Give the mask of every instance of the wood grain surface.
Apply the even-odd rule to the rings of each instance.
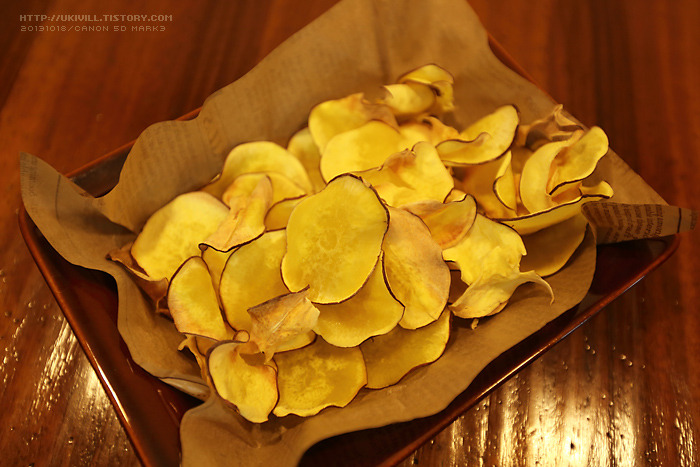
[[[330,7],[335,1],[256,0],[173,2],[164,0],[130,1],[111,6],[94,0],[9,0],[0,3],[0,198],[0,332],[0,465],[21,466],[139,465],[136,456],[98,380],[28,252],[16,225],[19,205],[18,152],[35,154],[66,173],[133,139],[150,124],[179,116],[201,105],[209,94],[240,77],[287,37]],[[684,233],[678,253],[612,304],[402,462],[404,466],[699,465],[700,381],[699,231]],[[615,151],[671,204],[700,209],[700,3],[695,0],[470,0],[488,30],[537,83],[586,124],[604,127]],[[32,20],[26,16],[43,14],[124,15],[165,15],[171,19],[141,24],[159,27],[159,31],[69,31],[58,28],[87,24],[67,21],[52,23]]]

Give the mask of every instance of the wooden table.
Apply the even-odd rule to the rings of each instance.
[[[327,9],[334,1],[261,0],[182,2],[155,0],[108,7],[101,2],[85,0],[48,2],[11,0],[0,5],[0,192],[5,200],[0,206],[0,406],[1,465],[131,465],[139,463],[106,395],[24,245],[17,226],[19,195],[18,152],[36,153],[64,174],[133,139],[149,124],[179,116],[201,105],[209,94],[241,76],[284,39]],[[677,254],[525,370],[514,377],[404,461],[403,465],[693,465],[700,463],[700,344],[699,231],[684,234]],[[471,0],[487,29],[542,87],[587,125],[598,124],[607,131],[613,148],[671,204],[698,209],[700,193],[700,2],[693,0],[583,0],[579,1]],[[166,16],[150,25],[164,30],[124,32],[30,30],[41,24],[26,16],[46,14],[141,14]],[[84,24],[66,21],[57,25]]]

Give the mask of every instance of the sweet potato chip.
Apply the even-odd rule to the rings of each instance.
[[[419,329],[411,330],[398,327],[387,334],[372,338],[360,345],[367,369],[367,387],[374,389],[384,388],[397,383],[414,368],[433,362],[441,356],[445,349],[450,336],[450,313],[446,309],[436,321]]]
[[[414,81],[407,81],[400,84],[392,84],[384,86],[386,95],[379,101],[388,106],[397,119],[405,119],[416,116],[430,109],[435,103],[436,97],[434,91],[426,84]]]
[[[440,159],[433,145],[427,142],[418,142],[412,149],[396,153],[387,158],[381,167],[360,172],[357,173],[375,188],[380,197],[390,206],[398,207],[408,204],[428,200],[443,201],[454,186],[454,181]]]
[[[168,307],[176,327],[181,333],[206,337],[216,340],[227,340],[233,337],[234,331],[225,323],[207,265],[201,257],[195,256],[185,261],[172,278],[170,282],[167,297]]]
[[[224,192],[237,177],[246,173],[264,173],[275,172],[283,175],[307,192],[311,192],[312,188],[311,182],[303,165],[295,156],[279,145],[268,141],[257,141],[238,145],[233,148],[226,158],[221,174],[209,184],[201,189],[220,199]]]
[[[476,164],[492,160],[504,153],[510,146],[514,139],[519,120],[518,112],[513,105],[507,105],[498,108],[493,112],[475,122],[461,132],[459,140],[445,141],[437,146],[440,156],[446,165]]]
[[[275,297],[288,293],[289,291],[282,281],[280,270],[281,261],[286,249],[286,234],[284,230],[265,233],[257,239],[239,248],[230,255],[222,272],[219,293],[227,321],[234,329],[250,331],[252,323],[248,309]]]
[[[282,262],[282,278],[289,289],[295,293],[309,286],[309,298],[316,303],[336,303],[349,298],[356,293],[365,282],[377,263],[388,224],[388,213],[373,189],[365,185],[361,179],[350,175],[344,175],[334,179],[320,192],[303,199],[291,213],[287,226],[287,251]]]
[[[310,332],[317,323],[319,311],[308,299],[307,289],[299,292],[282,295],[248,309],[252,323],[250,331],[250,339],[265,356],[266,361],[270,360],[275,352],[297,346],[298,339],[302,339],[304,345],[309,342]],[[290,346],[290,342],[296,343]]]
[[[372,120],[382,121],[393,127],[397,125],[395,118],[387,106],[379,104],[374,104],[365,99],[362,93],[356,93],[343,98],[322,102],[311,109],[308,120],[308,126],[313,139],[319,149],[324,152],[329,141],[337,135],[357,128]]]
[[[475,199],[471,196],[462,193],[462,199],[443,203],[435,201],[425,201],[404,206],[404,209],[420,217],[429,229],[433,239],[443,249],[449,248],[457,244],[471,228],[477,213]]]
[[[353,297],[341,303],[317,306],[320,312],[314,331],[323,337],[328,343],[340,347],[352,347],[358,345],[370,337],[387,333],[397,325],[403,314],[404,308],[390,292],[385,281],[383,263],[381,259],[367,281]]]
[[[517,287],[528,282],[533,282],[544,287],[553,298],[553,292],[548,283],[533,271],[523,272],[513,271],[507,275],[494,275],[486,277],[480,277],[467,287],[466,291],[449,307],[455,316],[468,319],[489,316],[501,311],[505,306]]]
[[[539,275],[544,277],[555,273],[563,267],[571,257],[584,239],[588,222],[583,214],[578,214],[568,219],[531,234],[522,237],[528,254],[522,258],[521,270],[526,271],[533,270]]]
[[[132,245],[131,252],[134,259],[150,278],[157,280],[162,278],[170,279],[174,273],[187,258],[199,255],[199,244],[216,231],[229,214],[229,209],[222,203],[207,193],[199,192],[191,192],[179,196],[154,213],[148,220]]]
[[[277,374],[274,366],[265,364],[255,365],[250,363],[242,357],[240,351],[244,344],[224,341],[214,346],[210,351],[207,358],[208,371],[215,391],[223,399],[231,405],[245,418],[254,423],[261,423],[267,421],[270,414],[278,401]]]
[[[292,413],[301,416],[311,416],[330,406],[345,407],[366,383],[367,375],[361,351],[358,347],[341,348],[330,345],[321,338],[317,338],[313,344],[291,352],[276,353],[274,357],[278,370],[279,401],[273,412],[276,416],[285,416]]]
[[[449,269],[442,257],[442,249],[433,239],[429,230],[420,218],[406,211],[389,207],[390,216],[389,227],[383,246],[386,276],[389,287],[393,294],[405,307],[404,314],[398,325],[408,329],[413,329],[427,325],[438,318],[446,305],[450,286],[450,276]]]
[[[306,170],[312,185],[313,192],[318,192],[326,185],[320,172],[320,150],[314,141],[308,126],[294,134],[289,141],[287,146],[287,150],[299,159]]]
[[[391,155],[400,151],[406,147],[400,132],[395,128],[383,122],[372,120],[355,129],[338,134],[329,141],[322,153],[320,165],[323,178],[328,181],[341,174],[360,171],[378,167]]]

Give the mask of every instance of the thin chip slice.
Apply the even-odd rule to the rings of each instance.
[[[521,270],[525,271],[534,270],[538,275],[545,277],[553,274],[562,269],[584,239],[588,223],[584,215],[580,213],[569,219],[532,234],[523,236],[523,241],[528,253],[521,262]]]
[[[420,218],[406,211],[389,207],[390,218],[389,227],[383,246],[385,267],[387,282],[392,293],[405,307],[404,315],[398,325],[408,329],[413,329],[427,325],[438,318],[446,305],[450,286],[450,276],[449,269],[442,257],[442,249],[433,239],[429,230]]]
[[[554,196],[563,191],[572,184],[580,182],[593,173],[598,162],[608,152],[608,138],[604,131],[598,127],[594,127],[589,130],[573,145],[567,151],[563,151],[554,159],[552,174],[549,180],[547,188],[550,194]]]
[[[360,345],[367,369],[367,387],[374,389],[384,388],[397,383],[414,368],[433,362],[439,358],[445,350],[450,334],[450,313],[446,309],[436,321],[419,329],[409,330],[398,327],[385,335],[374,337]]]
[[[280,269],[281,262],[286,249],[286,234],[284,230],[271,232],[267,232],[257,239],[239,248],[231,254],[222,272],[219,293],[227,321],[234,329],[251,331],[252,323],[248,309],[273,298],[290,292],[281,280]]]
[[[278,401],[277,374],[274,367],[270,365],[253,365],[241,356],[240,350],[244,344],[236,342],[222,342],[211,349],[207,358],[208,371],[215,391],[238,411],[242,417],[254,423],[261,423],[267,421],[270,414]]]
[[[254,178],[255,184],[249,183],[250,179],[238,177],[234,182],[232,190],[228,191],[229,195],[228,200],[230,207],[229,215],[212,234],[204,240],[199,247],[203,249],[209,247],[223,252],[248,242],[260,236],[265,231],[264,218],[271,204],[273,194],[271,180],[267,175]],[[240,180],[242,187],[238,187]]]
[[[275,172],[283,175],[307,192],[311,192],[312,186],[307,173],[300,161],[284,148],[272,142],[266,141],[256,141],[237,145],[233,148],[226,158],[221,174],[209,184],[201,189],[218,198],[222,196],[224,192],[238,176],[247,173],[262,173]]]
[[[445,81],[450,83],[454,83],[454,78],[448,71],[436,64],[427,64],[409,71],[405,73],[398,78],[397,82],[402,83],[408,81],[414,81],[428,84],[436,82]]]
[[[154,213],[148,220],[132,246],[131,251],[132,256],[148,276],[156,280],[164,278],[169,280],[182,263],[189,257],[199,255],[199,244],[216,231],[229,213],[229,209],[221,202],[207,193],[199,192],[191,192],[179,196]]]
[[[419,115],[431,108],[435,104],[436,96],[431,87],[426,84],[414,81],[407,81],[400,84],[392,84],[384,86],[386,93],[380,102],[388,106],[398,119],[405,119]]]
[[[542,146],[538,149],[528,158],[523,167],[520,179],[519,192],[521,201],[524,207],[531,213],[541,212],[556,206],[555,202],[547,189],[552,164],[557,155],[575,143],[582,133],[575,133],[570,139],[566,140],[548,143]]]
[[[250,342],[255,344],[259,350],[265,355],[266,361],[270,360],[275,353],[281,349],[289,348],[289,342],[295,342],[291,347],[296,347],[298,338],[308,344],[309,334],[316,324],[319,316],[319,311],[308,299],[307,289],[300,292],[287,294],[274,298],[249,309],[252,322],[250,333]]]
[[[468,286],[465,292],[449,307],[455,316],[468,319],[473,318],[479,318],[492,315],[502,310],[505,306],[517,287],[529,282],[533,282],[545,288],[553,299],[553,292],[549,284],[533,271],[524,272],[514,271],[506,276],[496,275],[481,277],[476,281]]]
[[[279,402],[272,413],[280,417],[292,414],[303,416],[311,416],[330,406],[344,407],[351,402],[361,388],[366,384],[367,376],[362,353],[358,347],[342,348],[333,346],[327,343],[320,337],[312,344],[294,351],[275,354],[274,360],[278,369]]]
[[[195,256],[185,261],[172,278],[169,286],[167,299],[170,312],[176,327],[181,333],[206,337],[216,340],[227,340],[233,337],[234,331],[225,323],[207,265],[201,257]]]
[[[412,149],[393,154],[383,163],[381,167],[360,172],[358,174],[375,188],[380,197],[389,205],[396,207],[425,200],[431,200],[442,201],[454,187],[454,182],[448,171],[442,163],[433,144],[426,142],[418,142]]]
[[[207,248],[202,251],[201,255],[209,270],[213,284],[218,296],[220,285],[221,276],[226,263],[229,257],[236,249],[232,249],[228,251],[219,251],[212,248]]]
[[[323,178],[328,181],[341,174],[360,171],[378,167],[391,155],[405,149],[405,144],[400,132],[395,128],[381,121],[372,120],[355,129],[338,134],[329,141],[322,153],[320,165]]]
[[[583,187],[579,188],[584,191],[581,195],[573,200],[566,203],[560,204],[550,209],[533,214],[515,218],[497,219],[500,222],[513,228],[521,235],[525,235],[533,233],[568,219],[580,213],[583,205],[587,203],[612,197],[613,193],[612,187],[604,181],[593,187],[587,188]]]
[[[388,213],[374,190],[364,184],[361,179],[350,175],[343,175],[331,181],[324,190],[301,201],[291,213],[287,226],[287,251],[282,262],[282,276],[285,284],[293,293],[309,286],[309,297],[312,302],[324,304],[340,302],[353,296],[366,281],[378,261],[384,236],[388,227]]]
[[[478,214],[470,230],[456,246],[444,250],[443,255],[444,259],[457,264],[461,272],[461,278],[466,284],[471,285],[481,278],[485,278],[495,275],[509,277],[513,271],[517,271],[522,257],[526,252],[522,240],[516,231],[503,224],[493,221],[482,215]]]
[[[443,203],[435,201],[426,201],[407,205],[403,208],[421,218],[428,228],[435,242],[443,249],[449,248],[455,245],[464,237],[471,227],[475,219],[477,211],[474,196],[463,194],[461,199]]]
[[[401,76],[397,81],[398,83],[413,82],[428,84],[435,90],[436,96],[435,104],[431,110],[437,115],[454,110],[454,97],[453,93],[454,77],[446,70],[435,64],[428,64],[408,72]]]
[[[274,204],[285,199],[297,198],[307,194],[302,188],[283,175],[275,172],[267,173],[251,173],[243,174],[236,178],[232,184],[227,189],[222,196],[222,201],[227,205],[231,207],[232,201],[242,196],[250,196],[256,187],[264,177],[268,178],[271,185],[272,192],[271,197],[270,204]]]
[[[508,151],[504,159],[497,172],[493,187],[493,190],[497,198],[507,209],[509,214],[515,214],[517,209],[517,202],[518,198],[514,173],[513,168],[513,162],[512,151]]]
[[[272,205],[266,214],[264,222],[265,228],[268,231],[278,230],[286,228],[289,217],[294,209],[306,196],[301,197],[283,200]]]
[[[475,122],[460,133],[460,140],[446,141],[436,147],[446,165],[476,164],[495,159],[507,150],[513,142],[519,121],[518,111],[511,105],[505,105]]]
[[[329,141],[337,135],[357,128],[372,120],[382,121],[391,126],[397,126],[395,118],[388,107],[384,105],[371,103],[365,99],[362,93],[356,93],[342,98],[323,102],[311,109],[308,120],[308,127],[314,141],[319,149],[324,152]]]
[[[516,144],[527,148],[531,150],[535,150],[544,144],[554,141],[559,141],[569,139],[573,133],[583,129],[580,123],[576,121],[563,110],[563,106],[560,104],[553,109],[551,113],[544,117],[528,124],[519,126],[516,138]]]
[[[407,147],[412,147],[417,143],[422,141],[429,142],[436,145],[446,140],[459,138],[459,132],[454,128],[445,124],[440,120],[432,116],[426,116],[422,118],[406,121],[400,125],[399,129],[406,143]]]
[[[380,260],[368,280],[356,295],[341,303],[328,305],[317,305],[320,312],[314,331],[331,344],[340,347],[352,347],[358,345],[370,337],[387,333],[397,325],[403,314],[404,307],[391,294],[385,281],[383,264]]]

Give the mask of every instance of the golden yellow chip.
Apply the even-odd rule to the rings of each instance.
[[[278,369],[279,401],[273,412],[276,416],[285,416],[291,414],[302,416],[311,416],[330,406],[344,407],[353,399],[361,388],[366,385],[367,375],[361,351],[356,347],[345,348],[335,347],[327,343],[320,337],[312,344],[294,351],[275,354],[274,359]]]
[[[261,423],[267,421],[270,414],[278,401],[277,380],[277,374],[274,367],[266,364],[256,365],[249,363],[240,352],[242,345],[237,342],[222,342],[212,348],[208,354],[207,361],[208,370],[214,389],[219,396],[234,407],[243,417],[254,423]]]
[[[548,276],[562,269],[584,239],[588,222],[583,214],[578,214],[569,219],[529,235],[522,236],[523,241],[528,253],[521,262],[521,270],[526,271],[533,270],[541,276]]]
[[[282,278],[289,289],[295,293],[309,286],[309,298],[316,303],[335,303],[348,299],[358,291],[374,269],[380,255],[382,242],[388,226],[388,213],[374,190],[364,184],[361,179],[350,175],[344,175],[334,179],[320,192],[303,199],[291,213],[287,226],[287,250],[282,263]]]
[[[337,135],[357,128],[372,120],[382,121],[395,128],[397,124],[395,118],[388,107],[384,105],[369,103],[360,92],[343,98],[323,102],[317,105],[311,110],[308,120],[308,126],[313,139],[320,151],[325,152],[326,146],[331,139]]]
[[[441,203],[434,201],[425,201],[404,206],[403,208],[421,218],[428,228],[434,240],[443,250],[455,246],[466,234],[473,224],[477,211],[474,197],[461,193],[462,199]]]
[[[287,150],[299,159],[306,170],[312,185],[313,192],[318,192],[326,185],[320,172],[320,150],[314,141],[308,126],[293,135],[289,141],[287,146]]]
[[[389,287],[393,294],[405,307],[404,314],[398,325],[408,329],[413,329],[424,326],[436,320],[442,312],[446,304],[450,286],[450,275],[448,266],[443,260],[441,248],[433,239],[429,230],[420,218],[406,211],[389,207],[390,218],[389,227],[383,246],[386,276]]]
[[[338,134],[329,141],[322,153],[320,165],[323,179],[329,181],[338,175],[365,170],[381,166],[387,158],[393,154],[405,149],[405,144],[400,132],[395,128],[381,121],[372,121],[368,122],[357,128]]]
[[[132,246],[131,253],[134,259],[150,278],[157,280],[162,278],[169,279],[187,258],[199,255],[199,244],[216,231],[229,214],[229,209],[222,203],[207,193],[199,192],[191,192],[179,196],[154,213],[148,220]]]
[[[352,347],[358,345],[370,337],[387,333],[397,325],[403,314],[404,306],[391,294],[385,281],[383,261],[380,260],[369,278],[356,295],[345,301],[337,304],[323,305],[316,305],[320,313],[314,331],[331,344],[340,347]]]
[[[307,192],[311,192],[312,188],[308,175],[304,167],[298,159],[284,148],[275,143],[267,141],[256,141],[237,145],[232,149],[225,160],[221,174],[209,184],[201,189],[218,198],[222,196],[224,192],[238,176],[248,173],[265,173],[274,172],[283,175]]]
[[[219,292],[221,301],[228,323],[235,329],[250,331],[252,323],[248,309],[273,298],[290,292],[281,279],[280,268],[282,258],[286,250],[286,234],[284,230],[265,233],[257,239],[235,250],[228,259],[222,273]]]
[[[181,333],[201,336],[217,340],[224,340],[233,338],[234,331],[225,323],[207,265],[199,256],[188,258],[173,276],[168,291],[168,307],[176,327]]]
[[[384,388],[397,383],[413,369],[437,360],[443,353],[449,339],[450,331],[450,311],[444,311],[440,317],[434,322],[418,329],[410,330],[398,327],[387,334],[372,338],[360,345],[367,369],[367,387],[374,389]]]
[[[440,156],[446,165],[453,165],[476,164],[492,160],[505,153],[513,141],[519,121],[518,113],[514,106],[508,105],[497,108],[494,112],[475,122],[461,132],[459,140],[449,140],[442,143],[437,146]]]

